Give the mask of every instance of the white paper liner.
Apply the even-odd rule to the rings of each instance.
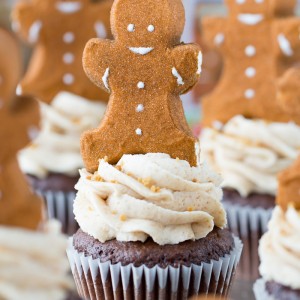
[[[42,196],[45,201],[47,209],[47,214],[49,219],[56,219],[60,221],[62,225],[62,231],[66,234],[71,236],[79,229],[79,225],[75,219],[75,216],[73,212],[73,205],[76,195],[75,191],[69,192],[64,192],[60,191],[56,192],[50,191],[44,192],[38,191],[38,194]]]
[[[258,269],[260,261],[258,251],[259,241],[264,233],[268,230],[268,224],[271,218],[273,209],[255,208],[248,206],[243,206],[236,204],[232,204],[224,200],[223,204],[227,212],[228,226],[230,231],[241,239],[244,245],[243,252],[240,263],[237,270],[238,276],[240,279],[247,280],[255,280],[259,278],[259,273]]]
[[[209,294],[226,296],[240,258],[243,246],[241,241],[236,237],[234,237],[234,249],[228,254],[216,261],[212,259],[210,263],[203,263],[200,265],[193,264],[189,267],[183,266],[176,268],[171,266],[164,268],[157,266],[150,268],[144,265],[136,267],[132,264],[123,267],[120,263],[114,265],[110,262],[101,263],[99,259],[94,260],[92,257],[85,257],[84,253],[80,253],[75,250],[73,246],[73,239],[70,238],[67,253],[78,291],[81,297],[85,299],[98,300],[122,299],[127,300],[151,299],[155,300],[176,299],[185,300],[188,296],[200,294]]]
[[[266,285],[266,283],[264,279],[259,279],[254,283],[253,287],[253,290],[256,300],[277,300],[272,296],[270,295],[266,289],[265,283]]]

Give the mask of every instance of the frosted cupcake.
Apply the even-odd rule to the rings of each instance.
[[[224,63],[222,78],[214,91],[203,99],[204,129],[200,139],[203,152],[202,158],[208,161],[224,177],[224,204],[228,212],[228,221],[230,229],[241,237],[245,245],[245,249],[241,264],[241,276],[247,279],[254,279],[258,277],[258,241],[267,228],[267,224],[271,216],[271,212],[275,205],[275,196],[277,192],[277,175],[295,161],[299,152],[300,116],[296,108],[288,109],[287,101],[294,107],[299,94],[297,88],[289,83],[295,82],[295,74],[288,69],[299,60],[297,53],[300,45],[297,32],[300,21],[294,15],[295,1],[274,4],[271,0],[258,3],[228,1],[228,17],[215,17],[204,20],[204,35],[208,43],[222,52]]]
[[[272,300],[283,299],[288,300],[299,299],[300,295],[300,251],[299,247],[300,243],[300,198],[299,194],[300,184],[300,159],[290,168],[281,174],[279,179],[280,185],[278,199],[278,204],[273,213],[272,218],[269,224],[269,230],[263,237],[260,242],[259,253],[261,259],[260,272],[262,278],[256,282],[254,288],[256,299]]]
[[[96,3],[84,0],[70,2],[46,0],[48,1],[29,0],[31,1],[18,1],[12,13],[13,28],[20,36],[24,40],[35,46],[27,72],[17,88],[17,93],[24,95],[30,95],[38,99],[41,103],[41,131],[35,135],[32,143],[20,153],[20,162],[23,172],[27,174],[34,189],[44,196],[47,204],[49,217],[56,217],[62,222],[64,231],[71,234],[76,231],[77,227],[72,210],[72,203],[75,196],[74,186],[78,179],[78,169],[84,167],[79,152],[79,140],[82,132],[95,126],[99,123],[105,112],[108,95],[90,83],[82,68],[82,52],[87,41],[94,37],[110,37],[110,31],[108,26],[111,1],[107,0]],[[78,26],[79,22],[83,26]]]

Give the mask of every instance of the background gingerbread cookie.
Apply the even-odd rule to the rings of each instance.
[[[28,110],[13,103],[15,93],[15,89],[20,75],[21,65],[20,54],[15,39],[3,30],[0,30],[0,73],[1,77],[0,88],[0,142],[2,146],[0,152],[0,224],[23,227],[33,229],[37,228],[42,218],[42,201],[36,196],[32,192],[28,186],[26,180],[20,170],[16,158],[17,151],[29,141],[28,132],[28,126],[32,124],[27,115]]]
[[[32,95],[49,104],[59,91],[67,91],[91,100],[107,100],[109,96],[90,83],[82,68],[82,54],[85,44],[89,39],[97,36],[103,38],[110,36],[109,23],[109,13],[112,2],[111,0],[102,0],[95,3],[89,0],[64,1],[58,0],[35,0],[25,1],[21,0],[16,6],[12,15],[14,28],[24,40],[35,45],[34,52],[30,62],[29,68],[18,89],[19,93]]]
[[[115,40],[92,39],[87,45],[84,52],[83,62],[84,68],[89,78],[97,85],[111,94],[109,105],[104,119],[99,128],[84,134],[82,138],[82,155],[86,166],[89,171],[96,171],[98,164],[98,160],[107,156],[110,163],[116,163],[124,153],[131,154],[157,152],[169,153],[172,157],[187,160],[194,166],[197,162],[195,149],[196,141],[187,125],[179,95],[189,91],[196,83],[201,71],[202,56],[198,46],[190,44],[179,44],[184,25],[184,9],[180,0],[144,1],[119,0],[114,2],[111,14],[111,22],[112,30]]]
[[[205,125],[212,126],[215,121],[224,123],[234,116],[240,114],[250,118],[259,118],[272,121],[294,121],[300,124],[300,116],[291,117],[283,111],[276,101],[276,80],[300,58],[300,48],[299,33],[300,19],[293,16],[296,0],[269,0],[260,2],[227,0],[229,16],[225,18],[221,17],[212,17],[204,19],[203,28],[206,41],[209,45],[216,48],[222,53],[224,60],[224,68],[222,77],[216,89],[209,95],[203,99],[204,121]]]

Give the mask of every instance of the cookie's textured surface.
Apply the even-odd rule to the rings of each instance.
[[[299,35],[300,18],[294,17],[295,0],[236,1],[232,0],[226,0],[230,15],[226,18],[209,17],[205,19],[203,24],[205,39],[210,46],[219,49],[224,59],[224,68],[222,77],[217,87],[211,94],[204,98],[203,104],[204,114],[204,122],[206,126],[212,126],[215,121],[225,123],[236,115],[243,115],[249,118],[258,118],[273,121],[287,122],[292,120],[300,124],[300,115],[294,115],[284,112],[276,100],[277,94],[276,80],[296,62],[300,60],[299,53],[300,42]]]
[[[179,44],[184,25],[184,9],[180,0],[116,0],[113,5],[111,15],[111,22],[112,30],[115,40],[92,39],[85,48],[83,59],[83,66],[89,78],[97,85],[111,94],[108,108],[103,121],[98,129],[85,133],[82,138],[82,154],[86,167],[91,173],[97,169],[99,159],[107,156],[109,163],[117,163],[123,154],[139,154],[163,152],[187,161],[194,166],[197,162],[195,151],[196,140],[188,127],[179,95],[185,93],[193,87],[199,78],[201,70],[202,56],[198,46],[191,44]]]
[[[286,287],[273,281],[271,282],[267,282],[266,284],[266,288],[267,292],[277,300],[299,300],[300,298],[300,290],[294,290],[289,287]]]
[[[41,220],[42,214],[42,201],[33,194],[27,184],[26,180],[19,168],[16,158],[17,151],[23,147],[29,142],[28,129],[32,122],[27,115],[28,111],[26,106],[19,107],[11,102],[14,96],[19,76],[18,70],[21,70],[21,61],[19,56],[18,45],[9,34],[0,29],[0,125],[0,142],[1,146],[0,153],[0,224],[4,225],[19,226],[32,229],[36,229]],[[17,68],[13,69],[14,65]]]
[[[84,73],[82,66],[82,54],[85,44],[89,39],[97,36],[103,38],[111,36],[109,25],[109,14],[112,3],[112,0],[103,0],[93,3],[89,0],[68,1],[48,0],[33,0],[27,1],[21,0],[16,6],[12,15],[14,28],[24,40],[35,45],[34,53],[31,60],[28,70],[20,85],[22,93],[32,95],[49,104],[59,91],[67,91],[91,100],[108,100],[108,95],[99,89],[91,83]]]
[[[253,208],[260,207],[260,208],[269,209],[274,207],[275,203],[275,197],[271,195],[265,194],[252,193],[246,197],[241,196],[240,193],[234,190],[228,189],[223,189],[223,201],[242,206],[249,206]]]
[[[280,173],[278,178],[279,182],[279,187],[277,199],[277,203],[285,210],[286,210],[289,204],[294,205],[295,209],[300,210],[300,155],[298,159],[290,168]]]
[[[113,264],[120,262],[124,265],[132,263],[136,266],[144,264],[149,267],[156,265],[163,267],[170,265],[174,266],[195,264],[199,264],[213,260],[217,260],[225,255],[230,253],[234,244],[232,235],[228,230],[216,228],[204,238],[196,241],[188,241],[175,245],[167,245],[161,246],[153,242],[150,238],[145,243],[137,242],[120,242],[113,240],[102,243],[80,230],[74,236],[73,242],[75,249],[79,252],[83,252],[87,256],[93,256],[94,259],[99,259],[103,262],[110,260]]]

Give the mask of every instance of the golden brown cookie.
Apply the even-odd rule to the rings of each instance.
[[[131,0],[116,0],[112,8],[111,17],[111,23],[114,40],[92,39],[87,45],[84,52],[83,61],[84,68],[89,78],[97,85],[111,94],[107,111],[103,121],[98,129],[84,133],[81,143],[83,158],[88,171],[96,171],[99,159],[107,156],[110,163],[116,163],[123,154],[141,154],[153,152],[162,152],[189,161],[191,165],[196,165],[197,160],[195,152],[196,141],[187,125],[179,95],[189,91],[195,84],[200,76],[202,56],[198,46],[193,44],[179,44],[184,25],[184,10],[181,0],[151,0],[147,1]]]
[[[14,29],[18,32],[21,37],[28,42],[35,45],[34,52],[30,62],[29,68],[19,87],[18,91],[23,94],[28,95],[32,95],[49,104],[59,91],[67,91],[91,100],[108,100],[108,94],[99,89],[89,81],[84,72],[82,66],[82,53],[85,45],[89,39],[97,36],[103,38],[111,36],[109,26],[109,14],[112,3],[112,0],[102,0],[94,3],[89,0],[73,0],[69,1],[59,0],[22,0],[16,6],[12,15]]]
[[[297,1],[292,0],[239,1],[233,0],[227,0],[229,17],[214,17],[206,18],[203,24],[205,39],[208,44],[221,52],[224,60],[224,70],[219,83],[214,91],[203,99],[204,122],[206,126],[211,126],[217,121],[224,123],[236,115],[240,114],[250,118],[258,118],[273,121],[287,122],[292,120],[291,116],[283,111],[276,100],[277,87],[276,82],[279,77],[296,62],[300,60],[300,43],[299,36],[300,18],[293,17],[293,10]],[[292,119],[300,125],[300,114]]]
[[[28,186],[25,178],[19,168],[16,157],[17,151],[24,147],[29,140],[28,133],[28,125],[32,125],[32,120],[28,119],[28,110],[38,106],[30,103],[21,106],[16,103],[12,103],[11,99],[13,98],[20,73],[19,72],[21,64],[20,55],[16,41],[5,30],[0,30],[0,74],[1,78],[0,87],[0,142],[1,146],[0,153],[0,225],[20,226],[31,229],[36,229],[42,218],[42,201],[36,196],[32,192]]]
[[[300,67],[296,68],[292,68],[285,72],[278,82],[277,98],[281,107],[285,112],[291,116],[291,119],[297,118],[300,114]]]
[[[300,155],[298,160],[289,168],[281,173],[278,177],[279,183],[279,187],[277,199],[277,204],[281,206],[285,211],[289,205],[293,205],[297,210],[300,210]]]

